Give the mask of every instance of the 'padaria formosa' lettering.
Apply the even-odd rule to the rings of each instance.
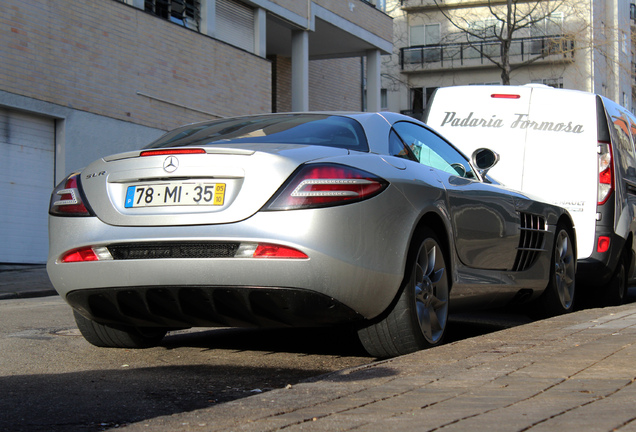
[[[502,120],[496,118],[496,115],[494,115],[488,120],[481,118],[473,118],[473,112],[470,112],[466,118],[459,118],[456,116],[456,112],[446,112],[446,115],[444,119],[441,124],[442,127],[448,123],[454,127],[492,127],[499,128],[504,126]]]
[[[583,125],[573,125],[572,122],[564,123],[566,122],[556,122],[546,121],[538,122],[527,120],[528,114],[515,114],[518,118],[511,124],[511,128],[530,129],[541,131],[561,132],[576,133],[584,133]]]
[[[508,126],[512,129],[530,129],[538,131],[574,133],[579,134],[584,132],[583,125],[570,122],[542,121],[530,121],[527,114],[516,114],[515,120]],[[474,113],[470,112],[465,118],[458,117],[456,112],[446,112],[444,118],[441,123],[441,126],[462,127],[476,127],[501,128],[505,125],[502,119],[496,118],[496,115],[492,115],[489,119],[474,117]]]

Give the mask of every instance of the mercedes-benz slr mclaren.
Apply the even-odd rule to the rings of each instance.
[[[576,260],[575,233],[570,215],[563,209],[502,187],[486,173],[499,159],[494,152],[479,148],[470,160],[429,127],[411,118],[394,113],[292,113],[229,118],[186,126],[170,132],[143,149],[105,157],[68,176],[52,193],[50,208],[50,248],[47,269],[54,287],[73,309],[80,332],[92,344],[104,347],[147,347],[159,344],[167,331],[192,327],[251,326],[259,327],[348,325],[355,328],[365,349],[375,357],[391,357],[442,343],[450,311],[526,303],[540,314],[553,315],[570,311],[574,300]]]

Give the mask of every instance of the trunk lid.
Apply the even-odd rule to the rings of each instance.
[[[161,149],[164,154],[141,157],[142,151],[130,152],[106,157],[91,164],[82,172],[81,181],[86,200],[98,218],[110,225],[127,226],[163,226],[231,223],[246,219],[262,208],[299,165],[312,160],[345,155],[349,153],[346,149],[289,144],[229,144],[222,146],[201,146],[202,154],[177,154],[181,149]]]

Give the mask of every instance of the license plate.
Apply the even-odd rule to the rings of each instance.
[[[226,185],[222,183],[200,183],[178,182],[147,184],[131,186],[127,187],[125,202],[125,208],[161,206],[188,206],[201,205],[222,206],[224,203],[225,189]]]

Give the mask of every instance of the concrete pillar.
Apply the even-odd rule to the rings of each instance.
[[[381,56],[379,50],[369,50],[367,53],[367,73],[366,80],[367,86],[366,90],[367,94],[367,112],[376,112],[381,110]]]
[[[213,37],[215,36],[216,9],[216,0],[205,0],[201,2],[201,17],[200,32],[208,36]]]
[[[265,58],[267,54],[266,49],[266,10],[261,8],[256,8],[254,12],[254,54],[259,56]]]
[[[308,31],[292,31],[292,34],[292,96],[292,111],[309,111],[309,92],[308,85],[309,77],[308,66],[309,62],[308,41]]]

